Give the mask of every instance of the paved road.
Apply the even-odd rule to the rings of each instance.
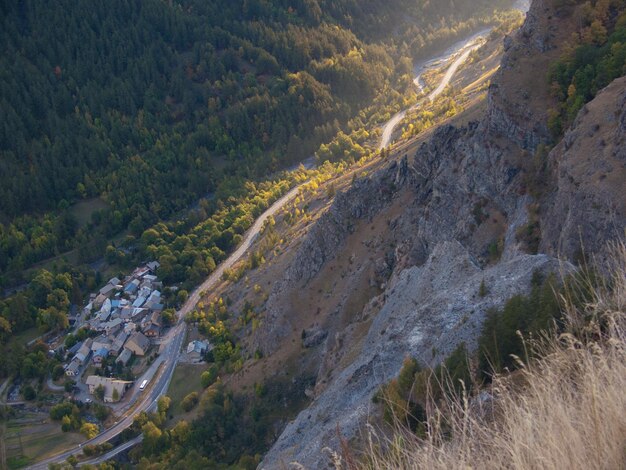
[[[245,254],[259,234],[264,224],[269,217],[274,215],[288,203],[295,198],[300,188],[299,186],[290,191],[277,201],[260,216],[256,220],[252,226],[247,232],[243,241],[234,253],[231,254],[228,259],[221,263],[211,275],[197,288],[193,291],[188,300],[178,313],[182,318],[193,309],[202,296],[203,292],[208,290],[220,281],[226,269],[230,269]]]
[[[140,443],[143,439],[143,435],[139,436],[125,443],[98,457],[82,462],[78,465],[79,467],[85,465],[97,465],[105,462],[110,459],[114,457],[121,452],[126,450]]]
[[[379,146],[379,150],[388,147],[392,141],[393,134],[397,126],[405,117],[408,112],[418,109],[426,100],[432,101],[442,93],[448,85],[462,64],[465,63],[472,51],[476,50],[484,44],[484,40],[492,29],[481,31],[481,32],[464,41],[457,44],[440,56],[422,63],[416,67],[417,75],[413,82],[419,90],[423,92],[422,76],[424,72],[450,60],[454,58],[454,60],[447,70],[444,76],[436,89],[431,92],[426,98],[421,100],[413,106],[394,115],[383,127],[383,131]]]
[[[56,391],[64,391],[65,389],[66,388],[62,385],[55,385],[51,377],[48,377],[47,382],[46,384],[49,389]]]
[[[71,455],[81,453],[81,446],[100,444],[108,441],[117,436],[132,424],[134,419],[140,412],[155,409],[158,397],[166,394],[181,352],[186,330],[184,320],[185,316],[193,310],[204,293],[214,287],[220,281],[225,270],[230,268],[243,257],[259,234],[264,224],[269,217],[274,215],[297,196],[300,187],[296,187],[279,199],[258,218],[247,232],[240,246],[199,286],[191,293],[187,301],[177,313],[178,321],[177,325],[172,328],[163,342],[167,344],[157,360],[151,367],[158,370],[149,370],[143,377],[136,381],[136,385],[149,375],[154,374],[147,389],[143,391],[138,390],[137,385],[130,392],[130,398],[120,410],[129,409],[121,417],[116,424],[92,439],[83,443],[78,447],[73,448],[26,468],[33,470],[46,470],[49,463],[64,461]],[[140,441],[133,439],[134,444],[126,443],[113,449],[107,453],[110,458]]]

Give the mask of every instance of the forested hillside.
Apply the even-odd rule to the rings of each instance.
[[[55,2],[6,0],[1,2],[0,112],[0,287],[19,286],[19,294],[0,300],[0,338],[4,349],[11,336],[36,326],[42,331],[66,328],[68,307],[99,285],[101,274],[85,263],[106,259],[107,274],[117,273],[148,257],[160,260],[163,281],[193,286],[212,271],[264,208],[287,190],[287,185],[258,184],[273,173],[307,157],[342,131],[349,132],[382,119],[395,98],[411,86],[411,57],[445,45],[460,35],[491,21],[493,6],[511,4],[507,0],[455,1],[257,0],[177,1],[65,1]],[[10,361],[0,361],[0,375],[21,374],[23,354],[14,343]]]
[[[311,155],[322,142],[330,140],[345,123],[384,89],[401,89],[408,83],[409,55],[485,20],[477,16],[461,25],[458,19],[482,12],[491,1],[472,2],[380,1],[195,1],[170,2],[151,0],[142,2],[117,0],[88,2],[3,1],[0,6],[2,12],[0,90],[0,272],[14,277],[25,267],[81,245],[84,260],[103,254],[104,240],[128,228],[135,236],[159,220],[167,219],[211,192],[224,201],[241,187],[245,179],[254,178]],[[70,209],[73,203],[101,197],[88,223],[81,223]]]

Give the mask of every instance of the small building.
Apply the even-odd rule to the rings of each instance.
[[[208,341],[195,340],[190,342],[187,347],[187,352],[188,360],[195,362],[201,362],[204,358],[205,353],[213,348]]]
[[[114,296],[116,289],[117,291],[117,286],[115,285],[107,284],[99,290],[99,294],[102,295],[106,298],[110,298]]]
[[[187,353],[189,354],[195,352],[201,355],[205,354],[209,349],[210,345],[207,341],[194,340],[189,343],[187,347]]]
[[[130,335],[136,331],[137,331],[137,325],[133,322],[132,321],[125,324],[124,329],[123,331]]]
[[[115,362],[118,364],[122,364],[125,368],[132,356],[132,351],[126,348],[124,348],[122,352],[117,357]]]
[[[120,353],[125,343],[129,336],[129,334],[123,330],[118,333],[112,345],[110,352],[113,356],[118,356]]]
[[[105,348],[102,348],[95,352],[93,357],[93,361],[96,366],[100,366],[102,363],[107,357],[109,353],[109,350]]]
[[[144,276],[150,272],[150,270],[147,266],[143,266],[135,269],[132,274],[132,277],[138,279],[142,279],[143,277]]]
[[[91,353],[91,351],[90,350],[85,353],[80,351],[73,357],[73,361],[77,361],[81,364],[83,364],[87,362]]]
[[[146,297],[142,296],[138,296],[133,303],[133,307],[138,308],[142,307],[146,300]]]
[[[153,312],[144,324],[142,331],[146,336],[150,338],[154,338],[160,336],[162,326],[160,314],[159,312]]]
[[[153,291],[152,289],[146,286],[142,287],[141,287],[138,293],[138,295],[146,298],[147,300]]]
[[[146,337],[151,338],[157,338],[160,336],[161,332],[160,328],[157,326],[153,324],[149,324],[143,329],[143,333]]]
[[[149,270],[151,272],[154,274],[156,274],[157,269],[160,267],[160,263],[157,261],[147,262],[146,266]]]
[[[80,363],[75,357],[68,365],[65,370],[65,375],[69,377],[75,377],[78,373],[80,369]]]
[[[111,342],[106,336],[102,335],[101,335],[93,339],[91,346],[91,351],[94,352],[104,348],[108,350],[110,350],[111,346]]]
[[[88,360],[91,353],[91,348],[93,341],[90,337],[84,341],[74,357],[74,360],[77,360],[81,364],[85,364]]]
[[[82,346],[83,342],[79,341],[70,348],[68,349],[67,353],[69,356],[73,356],[74,355],[79,351]]]
[[[130,295],[136,293],[139,288],[140,284],[140,280],[134,279],[131,281],[125,286],[124,291],[125,293]]]
[[[148,350],[150,346],[150,340],[140,332],[136,332],[126,341],[125,348],[130,350],[135,354],[139,356],[144,356]]]
[[[93,395],[98,387],[102,386],[104,390],[104,402],[111,403],[122,399],[126,391],[132,382],[120,380],[119,379],[103,377],[92,375],[87,378],[86,384],[89,388],[89,393]]]
[[[93,308],[98,309],[100,309],[103,304],[108,297],[103,294],[101,294],[99,293],[93,301]]]
[[[123,320],[120,318],[116,318],[100,325],[100,329],[104,331],[107,336],[109,335],[116,334],[118,330],[120,330],[123,326]]]
[[[121,309],[121,310],[119,318],[126,322],[130,321],[132,317],[134,309],[132,306],[126,306]]]
[[[154,307],[161,304],[161,293],[157,290],[153,290],[149,295],[145,304],[145,307],[150,309],[154,309]]]
[[[133,312],[132,315],[133,321],[137,322],[138,321],[148,312],[148,310],[144,308],[133,308]]]

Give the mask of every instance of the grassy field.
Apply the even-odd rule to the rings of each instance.
[[[183,412],[180,404],[184,397],[191,392],[196,391],[200,393],[202,389],[200,381],[200,375],[207,368],[206,364],[188,364],[181,363],[177,367],[172,378],[167,394],[173,400],[168,415],[172,416],[171,422],[175,422],[181,419],[191,420],[195,417],[194,410],[188,413]]]
[[[108,207],[108,204],[99,198],[92,198],[94,199],[84,200],[79,202],[73,205],[70,209],[70,211],[77,221],[80,227],[86,226],[91,220],[92,215],[95,211],[105,209]]]
[[[41,332],[36,328],[34,327],[29,329],[13,335],[9,339],[9,347],[13,348],[14,346],[19,345],[26,345],[27,343],[41,335]]]
[[[26,413],[21,416],[6,423],[4,442],[6,450],[7,464],[9,469],[19,468],[56,453],[84,441],[84,437],[76,433],[62,433],[59,423],[51,422],[47,414],[39,413]]]

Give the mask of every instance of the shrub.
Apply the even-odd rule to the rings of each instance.
[[[24,399],[28,401],[33,400],[36,396],[36,392],[34,388],[29,384],[22,388],[22,395]]]
[[[53,406],[50,411],[50,418],[56,421],[60,421],[64,416],[68,416],[78,412],[78,408],[74,404],[70,402],[63,402]]]
[[[103,386],[104,385],[98,385],[94,391],[94,395],[100,400],[104,400],[105,390]]]
[[[53,380],[57,380],[63,376],[64,374],[64,369],[62,365],[58,364],[53,368],[52,375],[51,373]]]
[[[483,278],[480,285],[478,294],[481,298],[486,296],[488,294],[488,290],[485,283],[484,279]]]
[[[98,426],[95,424],[86,422],[85,421],[80,428],[80,433],[84,435],[87,439],[91,439],[93,438],[98,434],[99,430]]]
[[[185,396],[181,403],[181,406],[184,411],[187,412],[191,411],[197,404],[199,400],[199,397],[197,392],[192,392]]]
[[[213,384],[217,378],[218,372],[218,367],[215,365],[211,365],[208,369],[201,374],[201,384],[203,388],[206,388]]]
[[[109,407],[94,403],[92,406],[94,413],[95,417],[100,421],[102,422],[106,420],[110,413]]]

